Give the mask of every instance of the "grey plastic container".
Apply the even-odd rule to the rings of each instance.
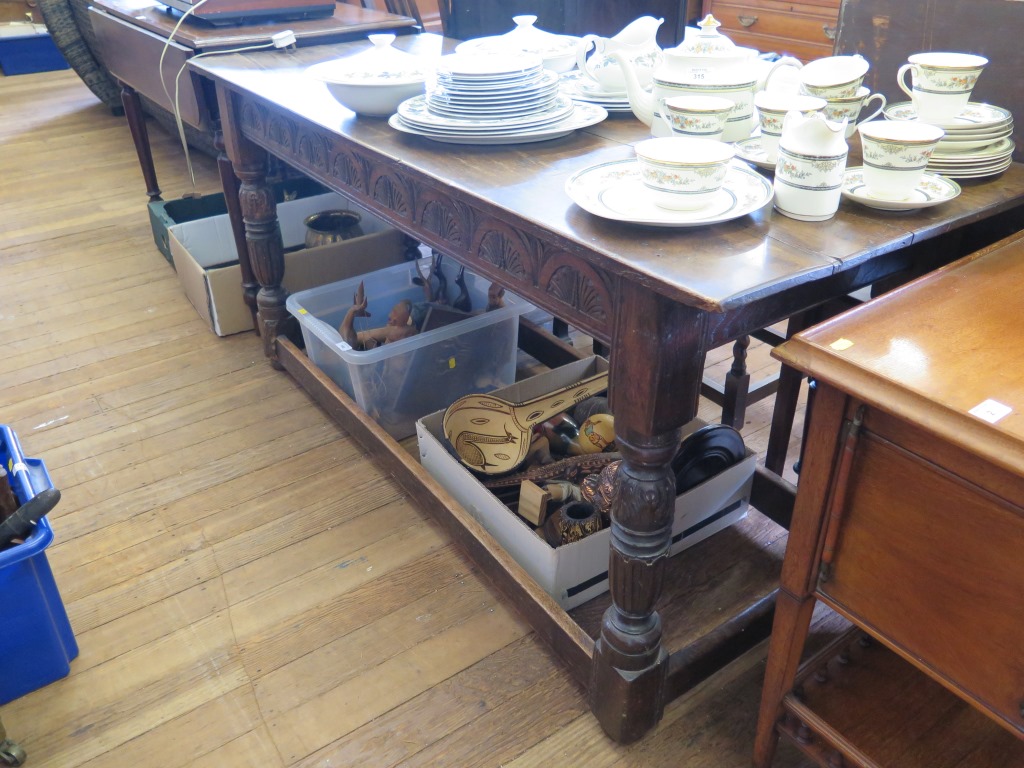
[[[486,392],[515,382],[519,316],[534,309],[533,305],[506,291],[504,308],[485,313],[489,281],[465,271],[465,278],[475,316],[366,351],[355,350],[341,339],[338,329],[362,280],[371,317],[356,319],[356,330],[383,326],[393,305],[403,299],[424,303],[423,289],[412,281],[418,274],[412,261],[354,278],[298,292],[288,297],[286,307],[300,323],[308,357],[396,439],[413,436],[417,418],[446,407],[457,398],[475,392]],[[451,295],[457,293],[455,282],[458,266],[442,264]]]

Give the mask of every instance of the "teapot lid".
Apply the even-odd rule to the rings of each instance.
[[[367,85],[416,83],[427,80],[428,68],[422,58],[391,46],[396,36],[390,34],[372,34],[367,36],[373,47],[352,56],[323,62],[312,66],[307,71],[310,75],[327,82],[344,84]]]
[[[699,30],[696,34],[688,35],[681,44],[677,47],[676,51],[683,54],[698,56],[731,56],[736,54],[736,46],[729,38],[719,32],[720,22],[709,13],[704,19],[697,23]]]

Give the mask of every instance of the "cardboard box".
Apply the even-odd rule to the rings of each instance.
[[[607,591],[610,532],[606,529],[575,543],[553,548],[521,518],[506,507],[450,453],[442,431],[443,411],[437,411],[417,421],[417,434],[421,463],[548,593],[566,609],[575,607]],[[676,500],[670,554],[674,555],[745,517],[747,512],[756,458],[749,450],[745,459],[681,495]],[[521,402],[607,369],[607,361],[596,356],[545,373],[492,393],[512,402]],[[703,426],[703,422],[693,421],[684,430],[684,436]]]
[[[197,311],[218,335],[223,336],[253,329],[251,313],[242,296],[240,267],[238,263],[229,217],[222,215],[174,225],[168,231],[173,263],[186,294]],[[328,246],[285,252],[284,288],[293,292],[360,275],[402,262],[405,257],[405,236],[368,212],[360,211],[363,236]],[[332,209],[358,210],[341,195],[330,193],[283,203],[277,207],[285,249],[301,246],[305,238],[304,220],[309,214]]]
[[[196,197],[184,197],[167,201],[159,200],[148,204],[149,216],[155,244],[170,264],[174,262],[170,248],[168,229],[173,225],[219,215],[227,215],[227,207],[223,192]],[[311,179],[301,177],[280,181],[273,185],[275,201],[279,205],[288,200],[304,198],[326,193],[330,191],[319,183]]]

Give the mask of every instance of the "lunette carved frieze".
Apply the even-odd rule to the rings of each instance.
[[[537,288],[551,300],[546,303],[562,308],[562,316],[606,338],[610,338],[611,292],[609,281],[587,263],[565,251],[551,246],[527,232],[406,175],[390,164],[375,164],[371,158],[349,147],[330,133],[269,109],[260,102],[241,97],[241,132],[279,157],[309,171],[328,183],[336,182],[369,207],[390,212],[390,219],[413,224],[430,244],[457,257],[489,267],[486,272],[507,275],[506,286],[536,294]]]
[[[602,277],[600,273],[581,260],[565,253],[558,253],[547,258],[539,278],[538,284],[541,289],[559,303],[578,312],[596,322],[605,330],[605,338],[610,338],[610,324],[612,300],[610,287]]]

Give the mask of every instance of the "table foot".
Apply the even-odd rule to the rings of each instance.
[[[610,738],[619,743],[628,744],[637,741],[659,722],[663,714],[664,704],[664,695],[668,666],[668,655],[659,647],[659,654],[652,665],[639,670],[619,669],[616,665],[621,662],[621,655],[600,639],[595,648],[592,678],[590,688],[590,706],[596,718]]]

